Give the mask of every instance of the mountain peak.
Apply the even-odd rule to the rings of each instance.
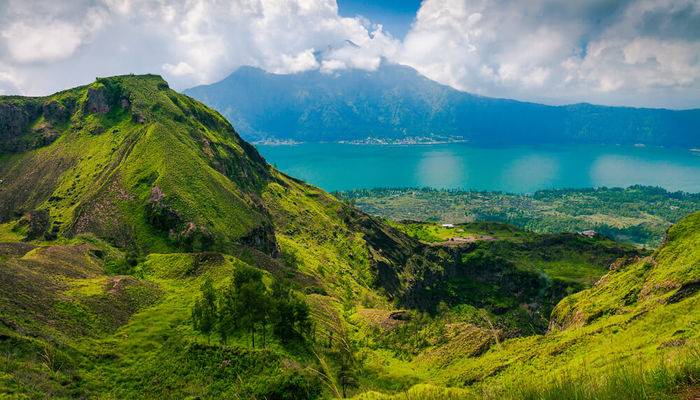
[[[221,82],[186,90],[187,94],[199,99],[219,110],[240,129],[243,136],[250,140],[292,140],[300,142],[329,142],[363,140],[369,137],[391,141],[417,137],[460,138],[474,143],[493,144],[638,144],[691,147],[700,146],[696,128],[700,122],[700,110],[679,111],[586,105],[553,106],[473,95],[430,80],[411,67],[383,62],[377,70],[343,69],[327,73],[317,70],[285,75],[267,74],[255,69],[241,68]]]

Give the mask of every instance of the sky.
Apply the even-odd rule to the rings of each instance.
[[[421,4],[421,0],[376,0],[372,1],[364,0],[338,0],[339,14],[345,17],[354,17],[359,16],[382,24],[383,30],[398,39],[403,39],[408,32],[416,16]]]
[[[700,0],[403,0],[236,0],[0,0],[0,94],[43,95],[93,81],[95,77],[131,73],[154,73],[162,75],[176,90],[221,80],[240,66],[249,65],[280,74],[314,70],[330,74],[349,68],[376,70],[385,62],[410,66],[429,78],[460,90],[482,95],[556,104],[587,102],[600,104],[674,108],[700,108]]]

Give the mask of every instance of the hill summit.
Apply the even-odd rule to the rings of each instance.
[[[0,119],[4,128],[0,137],[6,160],[0,167],[3,182],[0,186],[0,223],[28,213],[33,237],[49,235],[75,235],[91,232],[120,246],[146,252],[178,248],[184,249],[223,248],[233,243],[249,243],[269,252],[275,248],[270,217],[262,205],[261,190],[272,180],[270,168],[253,147],[240,139],[227,121],[200,104],[169,89],[168,84],[158,75],[103,78],[90,85],[62,92],[47,98],[8,98],[0,103]]]

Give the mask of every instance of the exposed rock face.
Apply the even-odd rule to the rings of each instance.
[[[27,99],[16,99],[11,98],[0,103],[0,152],[20,152],[44,146],[53,142],[59,134],[54,125],[68,121],[73,113],[75,105],[74,99],[69,98],[62,102],[54,100],[48,101],[42,104],[40,99],[31,98]],[[39,124],[34,126],[42,115],[45,119]]]
[[[278,256],[280,252],[275,238],[274,229],[271,224],[265,224],[260,227],[252,231],[247,235],[239,240],[241,244],[252,247],[274,257]]]
[[[88,96],[86,104],[86,108],[88,112],[93,113],[98,113],[102,114],[106,113],[110,111],[109,97],[106,88],[102,87],[89,87],[88,90]]]
[[[31,121],[32,121],[38,117],[40,109],[37,105],[32,103],[22,104],[4,103],[6,104],[0,104],[0,138],[4,139],[18,136],[26,130]]]
[[[146,215],[149,223],[156,228],[165,232],[175,231],[182,222],[181,218],[175,210],[170,205],[165,202],[165,195],[160,187],[154,186],[151,191],[146,208]]]
[[[70,100],[67,105],[58,102],[54,100],[52,100],[43,104],[42,108],[42,112],[45,118],[50,121],[55,122],[64,122],[68,120],[72,114],[74,110],[75,102]]]
[[[41,115],[41,108],[35,103],[30,101],[26,102],[10,102],[4,103],[0,103],[0,152],[11,151],[22,151],[26,149],[26,145],[22,143],[21,138],[28,130],[31,123]]]
[[[31,240],[43,237],[47,234],[50,226],[50,218],[49,211],[45,209],[40,210],[34,210],[29,213],[27,218],[29,225],[28,233],[27,238]]]

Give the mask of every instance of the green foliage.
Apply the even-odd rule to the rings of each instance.
[[[218,318],[217,311],[217,296],[211,279],[207,277],[201,288],[202,295],[201,299],[197,300],[192,311],[192,319],[194,329],[209,337],[216,326]]]
[[[271,296],[272,294],[273,309],[272,320],[274,332],[283,342],[289,342],[298,338],[311,337],[313,327],[310,318],[310,309],[307,303],[301,298],[293,294],[288,286],[284,284],[281,280],[277,280],[273,283]]]
[[[288,286],[278,279],[274,279],[271,291],[264,282],[262,273],[259,269],[243,265],[235,269],[230,284],[219,292],[215,291],[210,279],[207,279],[202,287],[202,298],[195,303],[192,312],[193,328],[208,336],[215,328],[224,342],[241,330],[249,333],[251,338],[251,347],[255,349],[255,334],[260,333],[262,340],[262,347],[266,346],[268,328],[271,324],[274,334],[284,343],[289,343],[297,339],[301,340],[311,337],[312,329],[309,306],[303,299],[293,294]]]
[[[522,195],[497,192],[469,192],[454,190],[416,189],[375,189],[350,191],[339,194],[342,199],[350,199],[360,208],[370,213],[394,220],[410,220],[418,218],[428,222],[455,223],[478,221],[493,221],[511,224],[539,233],[576,232],[592,229],[603,235],[622,241],[648,246],[659,246],[667,228],[682,217],[700,209],[700,194],[667,191],[656,187],[632,186],[626,189],[614,188],[543,190],[530,195]],[[445,237],[418,230],[414,234],[422,240],[435,241]]]
[[[495,400],[551,400],[570,399],[593,400],[648,400],[692,398],[700,378],[700,356],[696,353],[691,352],[671,361],[661,361],[652,366],[647,366],[634,363],[630,364],[615,363],[605,375],[595,374],[585,368],[556,375],[549,381],[543,381],[537,378],[521,376],[512,381],[496,384],[486,387],[467,390],[455,388],[446,388],[423,384],[414,386],[405,391],[391,395],[369,392],[353,398],[357,400],[427,399],[434,400],[474,400],[478,399]]]

